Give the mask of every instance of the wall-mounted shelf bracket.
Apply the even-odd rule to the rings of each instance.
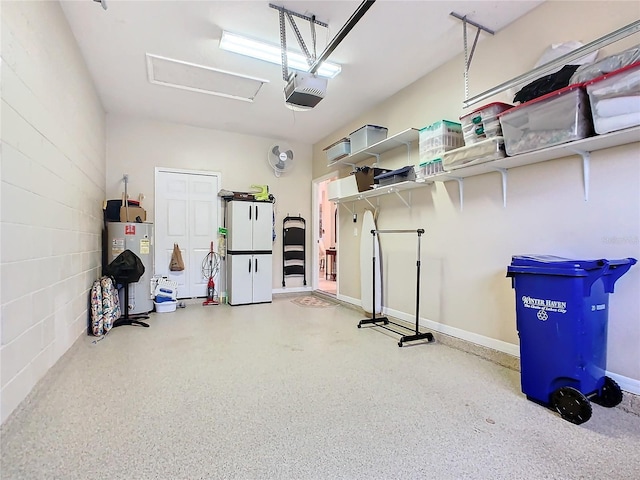
[[[401,201],[410,209],[411,207],[411,193],[409,190],[408,194],[408,198],[409,202],[406,201],[404,197],[400,194],[400,192],[396,190],[392,190],[390,193],[392,192],[396,194]]]
[[[500,173],[502,178],[502,187],[503,207],[507,208],[506,207],[507,203],[507,169],[503,168],[497,168],[497,166],[494,170]]]
[[[462,21],[463,25],[463,41],[465,61],[464,70],[465,100],[466,101],[469,97],[468,74],[471,63],[477,44],[481,30],[493,35],[496,33],[494,31],[483,26],[468,19],[466,15],[461,15],[455,12],[450,12],[450,15]],[[470,53],[468,49],[467,30],[467,25],[471,25],[477,29],[474,41]]]
[[[410,142],[403,142],[407,148],[407,165],[411,165],[412,164],[411,159],[411,150],[412,142],[408,141]]]
[[[377,197],[376,200],[376,205],[375,205],[366,197],[361,196],[359,199],[364,200],[375,210],[378,206],[379,201]]]
[[[353,215],[355,211],[355,202],[353,202],[351,210],[348,205],[346,203],[338,202],[338,205],[342,205],[351,215]]]
[[[451,175],[442,175],[441,178],[445,179],[454,180],[458,183],[459,191],[460,212],[461,211],[463,211],[464,186],[463,178],[458,177]]]
[[[583,183],[584,189],[585,201],[588,201],[589,195],[590,171],[590,152],[572,148],[570,150],[581,156],[583,161]]]
[[[375,165],[377,165],[379,163],[380,159],[380,154],[372,153],[370,153],[366,152],[370,155],[375,157],[376,158]]]
[[[351,167],[353,171],[354,170],[355,172],[356,166],[354,163],[348,163],[344,162],[343,165],[347,165]]]
[[[464,177],[460,177],[452,175],[446,174],[438,176],[442,179],[451,180],[457,181],[459,187],[459,191],[460,211],[464,210],[463,209],[464,189]],[[503,206],[506,207],[507,201],[507,169],[499,167],[494,167],[490,169],[501,174],[502,184],[502,190]]]
[[[411,165],[411,147],[412,143],[413,142],[410,141],[406,142],[397,142],[404,145],[407,147],[407,165]],[[380,154],[365,151],[364,153],[371,156],[374,156],[376,159],[374,166],[378,165],[380,161]]]

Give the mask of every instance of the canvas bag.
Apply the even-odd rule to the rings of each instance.
[[[173,253],[172,254],[170,264],[170,271],[183,271],[185,267],[184,266],[184,262],[181,253],[180,249],[177,243],[174,243]]]

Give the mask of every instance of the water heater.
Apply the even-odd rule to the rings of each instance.
[[[119,254],[128,249],[140,258],[145,268],[145,272],[138,282],[129,284],[129,314],[146,313],[152,311],[154,307],[151,289],[151,279],[154,274],[154,252],[153,223],[135,223],[107,222],[108,251],[107,260],[110,264]],[[120,304],[124,307],[124,289],[119,290]]]

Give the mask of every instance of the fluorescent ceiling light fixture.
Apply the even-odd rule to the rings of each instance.
[[[266,61],[278,65],[282,65],[281,46],[275,45],[256,40],[250,39],[224,30],[219,45],[221,49]],[[292,69],[305,72],[309,71],[310,67],[304,54],[288,51],[287,52],[287,59],[288,67]],[[333,78],[341,72],[341,65],[329,62],[323,62],[316,73],[320,76],[328,78]]]

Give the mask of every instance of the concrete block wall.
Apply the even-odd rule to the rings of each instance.
[[[102,203],[105,197],[106,146],[105,135],[105,114],[80,52],[58,2],[1,2],[1,131],[0,314],[0,338],[1,422],[5,420],[49,369],[87,329],[88,293],[92,283],[100,275],[101,259]]]

